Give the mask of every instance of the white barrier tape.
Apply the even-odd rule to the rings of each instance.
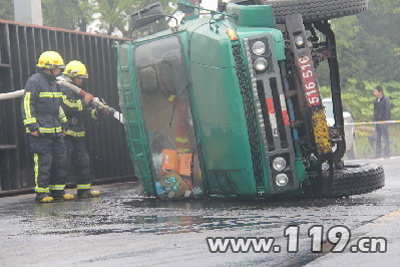
[[[386,121],[382,121],[368,122],[358,122],[348,123],[344,123],[344,125],[368,125],[385,124],[393,124],[400,123],[400,120],[390,120]]]

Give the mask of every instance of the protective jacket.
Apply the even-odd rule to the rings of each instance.
[[[375,98],[374,107],[374,121],[381,121],[390,120],[391,116],[391,107],[390,100],[384,95],[382,95],[382,97],[379,101],[376,99]]]
[[[23,122],[26,127],[26,132],[29,133],[33,131],[39,130],[41,134],[61,136],[62,128],[62,123],[66,123],[66,118],[61,107],[62,98],[62,94],[59,87],[56,82],[48,78],[45,73],[40,72],[33,75],[28,79],[25,88],[25,94],[22,103],[22,110]]]
[[[98,119],[97,110],[91,106],[84,100],[78,95],[74,93],[69,89],[62,85],[60,86],[62,93],[62,106],[66,116],[67,120],[67,124],[66,128],[67,128],[66,134],[73,137],[84,137],[85,135],[84,118],[88,112],[93,119]]]

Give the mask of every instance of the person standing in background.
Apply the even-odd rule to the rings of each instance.
[[[374,106],[374,116],[373,121],[383,121],[390,120],[391,116],[391,107],[390,100],[384,95],[382,86],[375,86],[373,93],[375,97]],[[381,139],[383,139],[384,145],[384,158],[390,158],[390,142],[389,137],[388,124],[375,124],[376,138],[376,146],[375,157],[380,159],[381,155]]]

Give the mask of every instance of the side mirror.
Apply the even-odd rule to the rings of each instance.
[[[133,24],[133,29],[142,27],[158,20],[161,18],[165,17],[164,11],[162,6],[160,2],[157,2],[142,9],[132,14],[131,16]]]

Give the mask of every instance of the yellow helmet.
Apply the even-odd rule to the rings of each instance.
[[[64,63],[63,59],[58,52],[52,51],[45,51],[39,56],[37,67],[41,68],[50,69],[60,68],[64,68]]]
[[[75,60],[73,60],[68,63],[65,68],[63,74],[65,74],[72,78],[78,77],[83,78],[88,78],[88,75],[87,70],[85,66],[82,62]]]

